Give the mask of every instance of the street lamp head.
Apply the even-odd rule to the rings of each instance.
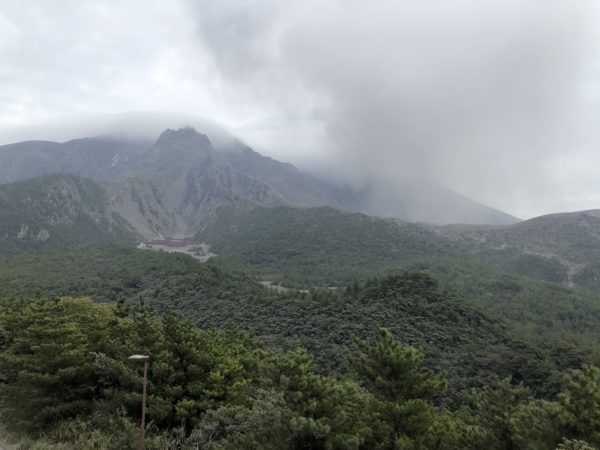
[[[138,362],[145,362],[149,360],[149,356],[135,354],[128,357],[128,360]]]

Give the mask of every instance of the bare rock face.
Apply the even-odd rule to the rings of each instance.
[[[36,236],[36,238],[37,240],[45,242],[46,241],[50,238],[50,234],[48,230],[46,229],[41,229]]]
[[[24,224],[23,224],[18,232],[16,237],[19,239],[23,239],[27,238],[29,233],[29,229],[28,225]]]
[[[162,133],[154,145],[127,174],[124,179],[108,187],[114,209],[131,223],[146,237],[166,236],[177,237],[192,236],[215,218],[219,208],[223,206],[245,207],[260,206],[268,207],[285,205],[304,206],[317,206],[335,201],[333,194],[327,199],[327,185],[323,184],[314,193],[302,195],[319,182],[308,175],[303,175],[293,166],[265,158],[247,148],[242,152],[216,151],[208,137],[188,127],[180,130],[168,130]],[[270,168],[265,170],[262,165]]]

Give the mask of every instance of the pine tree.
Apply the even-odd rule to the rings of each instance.
[[[423,356],[416,348],[401,345],[387,329],[381,327],[376,343],[372,345],[360,340],[356,341],[361,353],[354,364],[361,381],[374,396],[370,409],[370,418],[374,432],[370,442],[366,443],[364,448],[383,449],[414,449],[425,448],[425,443],[428,433],[436,422],[437,410],[429,400],[444,389],[445,381],[442,375],[420,370]]]
[[[589,365],[585,365],[579,370],[574,370],[565,376],[563,389],[559,395],[559,401],[569,416],[569,422],[566,437],[580,439],[582,439],[594,446],[600,446],[600,368]]]

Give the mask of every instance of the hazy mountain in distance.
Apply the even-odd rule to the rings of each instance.
[[[3,184],[26,179],[48,174],[61,172],[61,165],[56,157],[62,144],[56,142],[42,141],[26,141],[13,144],[5,145],[0,147],[0,184]]]
[[[139,141],[124,141],[107,138],[83,138],[61,143],[45,141],[28,141],[0,146],[0,184],[56,173],[70,173],[98,180],[106,180],[119,175],[144,152],[148,149],[150,143]]]
[[[67,141],[62,147],[63,173],[74,173],[84,177],[100,181],[113,179],[127,172],[147,150],[151,143],[147,141],[126,141],[107,138],[86,138]]]
[[[381,181],[372,183],[355,194],[355,210],[376,216],[400,218],[404,220],[434,224],[513,224],[519,222],[518,218],[475,201],[454,191],[449,188],[432,182],[428,183],[416,180],[409,182],[399,181],[395,183]]]
[[[53,173],[70,173],[105,182],[115,210],[129,221],[139,232],[148,237],[193,235],[214,217],[217,209],[222,205],[255,206],[290,206],[303,207],[328,206],[346,211],[398,218],[405,220],[438,224],[454,223],[497,224],[515,223],[516,218],[478,203],[441,186],[423,182],[382,183],[376,180],[362,190],[342,188],[317,178],[291,165],[263,156],[233,137],[227,137],[223,131],[216,132],[216,145],[209,136],[188,127],[163,132],[154,144],[143,140],[130,140],[104,137],[77,139],[60,144],[46,141],[29,141],[0,147],[0,184]]]

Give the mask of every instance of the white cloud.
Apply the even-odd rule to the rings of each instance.
[[[588,172],[598,143],[599,83],[599,9],[593,1],[528,0],[374,1],[343,0],[292,2],[273,0],[181,0],[177,1],[139,0],[82,2],[75,0],[6,0],[0,13],[0,144],[20,137],[42,137],[40,133],[64,137],[76,130],[55,124],[79,123],[79,131],[92,129],[88,121],[128,111],[174,111],[218,121],[267,153],[308,166],[334,165],[340,178],[416,176],[440,181],[471,197],[525,217],[571,205],[575,208],[596,207],[600,185]]]

